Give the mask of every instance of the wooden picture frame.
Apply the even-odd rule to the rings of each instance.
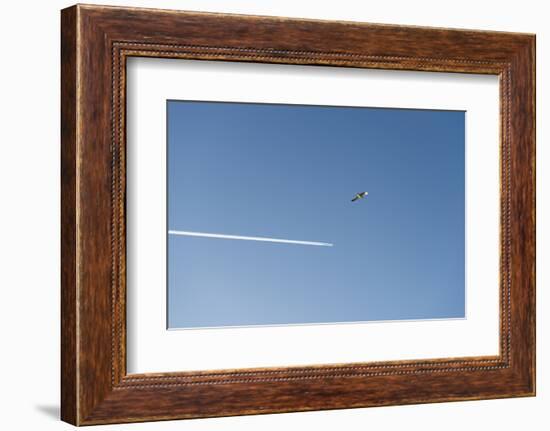
[[[61,99],[62,231],[61,418],[68,423],[82,425],[330,409],[527,396],[535,396],[535,36],[527,34],[414,27],[112,7],[78,5],[62,10],[61,42],[62,56],[62,88]],[[501,176],[500,355],[492,357],[470,357],[277,368],[146,374],[126,374],[125,151],[125,64],[130,56],[312,65],[401,70],[455,72],[499,75],[500,83]]]

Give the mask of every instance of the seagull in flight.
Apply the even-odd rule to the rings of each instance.
[[[355,195],[351,201],[352,202],[354,202],[367,196],[368,194],[368,192],[360,192]]]

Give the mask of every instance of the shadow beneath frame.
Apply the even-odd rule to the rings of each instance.
[[[60,407],[57,405],[36,405],[35,408],[37,411],[50,418],[51,419],[59,420],[60,418]]]

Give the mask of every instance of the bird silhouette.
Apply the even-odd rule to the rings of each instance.
[[[368,194],[368,192],[360,192],[355,195],[351,201],[352,202],[354,202],[367,196]]]

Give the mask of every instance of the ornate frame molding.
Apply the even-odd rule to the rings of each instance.
[[[375,25],[78,5],[62,11],[62,410],[62,419],[74,424],[90,424],[383,405],[534,395],[535,367],[535,314],[534,63],[534,35]],[[500,76],[501,132],[501,209],[500,356],[477,357],[238,370],[126,375],[125,151],[126,58],[136,56],[433,71],[494,74]],[[307,42],[307,35],[317,35],[320,42]],[[269,28],[261,35],[255,35],[256,28]]]

